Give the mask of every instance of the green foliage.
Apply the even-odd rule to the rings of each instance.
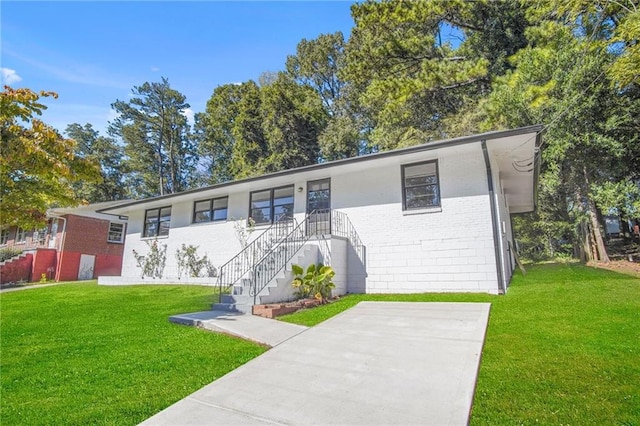
[[[82,200],[74,193],[72,185],[78,181],[99,182],[100,176],[96,162],[75,156],[76,143],[72,140],[63,138],[57,131],[37,118],[47,107],[40,102],[40,97],[58,97],[54,92],[34,92],[29,89],[15,89],[5,86],[0,95],[0,201],[0,215],[3,225],[16,225],[27,229],[43,226],[46,210],[53,206],[63,207],[78,205]]]
[[[268,142],[269,155],[264,161],[264,171],[271,172],[318,163],[319,154],[318,137],[326,125],[327,116],[318,93],[308,86],[301,86],[284,73],[279,73],[277,79],[271,84],[261,88],[262,112],[262,127]]]
[[[189,106],[184,95],[171,88],[167,79],[163,77],[160,83],[145,83],[140,86],[134,86],[132,93],[133,97],[127,102],[118,100],[111,106],[118,116],[110,125],[110,133],[121,138],[125,145],[124,150],[127,157],[126,165],[129,172],[128,183],[134,196],[146,197],[178,192],[191,188],[198,158],[194,141],[186,115]]]
[[[355,24],[346,51],[347,65],[343,74],[354,86],[365,113],[374,126],[371,132],[371,142],[380,149],[389,149],[421,143],[433,138],[442,139],[444,128],[442,118],[456,114],[468,102],[466,98],[478,98],[486,93],[492,76],[501,74],[510,66],[505,59],[526,44],[524,12],[517,1],[496,2],[434,1],[409,2],[393,1],[374,2],[369,1],[351,6]],[[441,39],[445,24],[461,31],[465,37],[457,47]]]
[[[113,138],[103,137],[88,123],[83,126],[74,123],[67,126],[65,134],[76,142],[76,156],[95,162],[100,165],[102,181],[97,183],[84,181],[74,183],[74,187],[77,195],[90,203],[94,203],[115,200],[122,200],[128,198],[128,192],[124,182],[126,170],[123,157],[123,150]]]
[[[20,255],[23,251],[22,249],[13,247],[3,247],[5,248],[0,248],[0,262],[3,262],[16,256]]]
[[[145,255],[140,255],[134,248],[133,254],[136,261],[137,267],[141,268],[141,278],[149,277],[152,278],[162,278],[166,262],[167,244],[160,245],[156,239],[151,242],[146,240],[145,242],[149,248],[149,252]]]
[[[70,283],[25,291],[0,294],[2,313],[0,317],[2,360],[0,417],[3,425],[136,425],[264,352],[265,348],[255,343],[221,334],[173,324],[166,319],[172,314],[209,310],[211,302],[211,287],[199,286],[146,285],[112,287],[94,283]]]
[[[309,265],[306,271],[299,265],[292,265],[292,271],[295,277],[292,282],[295,292],[296,298],[307,298],[312,296],[324,303],[327,299],[331,297],[331,290],[336,286],[331,280],[335,275],[335,271],[329,266],[325,266],[320,263]]]
[[[217,271],[205,254],[201,259],[197,254],[198,246],[191,245],[187,245],[183,243],[179,249],[177,249],[175,254],[178,268],[178,278],[181,278],[183,272],[185,272],[191,277],[199,277],[204,269],[208,277],[215,277]]]

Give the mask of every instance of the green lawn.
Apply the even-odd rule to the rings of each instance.
[[[553,264],[530,267],[527,276],[516,275],[506,296],[421,294],[417,295],[351,295],[329,305],[283,317],[285,321],[307,325],[314,325],[364,300],[395,301],[465,301],[492,302],[490,321],[483,353],[471,420],[471,424],[510,425],[548,424],[553,425],[640,425],[640,279],[634,277],[572,264]]]
[[[193,286],[138,286],[114,287],[98,286],[94,283],[69,284],[4,293],[0,297],[0,425],[43,425],[136,424],[260,354],[265,348],[245,341],[167,322],[169,315],[209,309],[212,298],[212,288]]]
[[[264,351],[262,347],[230,337],[168,323],[170,314],[209,309],[212,289],[194,286],[154,286],[104,287],[93,283],[62,285],[0,294],[0,425],[71,424],[136,424]],[[488,301],[492,303],[490,322],[482,360],[471,424],[549,424],[640,425],[640,279],[571,264],[532,266],[526,276],[516,275],[507,296],[459,294],[379,295],[352,295],[326,306],[293,314],[283,320],[312,326],[363,300],[443,301]]]

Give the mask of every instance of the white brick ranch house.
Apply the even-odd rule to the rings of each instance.
[[[100,284],[120,284],[141,281],[133,250],[143,254],[149,251],[149,240],[168,247],[162,282],[179,282],[175,252],[183,243],[198,246],[198,255],[206,254],[218,270],[216,278],[180,278],[184,282],[205,281],[233,289],[227,302],[237,305],[272,302],[290,298],[290,263],[308,264],[320,261],[331,264],[335,270],[336,293],[484,292],[496,294],[506,292],[514,267],[511,215],[535,210],[541,125],[426,143],[412,147],[313,165],[108,207],[101,212],[129,217],[121,277],[101,278]],[[245,251],[236,235],[238,225],[245,226],[249,216],[257,223]]]

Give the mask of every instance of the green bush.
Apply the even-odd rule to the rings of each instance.
[[[331,280],[336,274],[330,266],[324,266],[322,263],[310,265],[305,272],[302,266],[296,265],[292,265],[292,270],[295,275],[292,285],[295,289],[295,295],[299,298],[306,298],[312,296],[324,303],[331,295],[331,290],[336,286]]]
[[[11,258],[15,256],[20,255],[23,251],[23,250],[16,248],[10,247],[8,248],[4,248],[0,249],[0,262],[2,262]]]

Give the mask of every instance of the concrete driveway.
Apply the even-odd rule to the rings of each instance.
[[[251,361],[145,421],[144,425],[273,424],[288,425],[334,424],[338,425],[464,425],[468,422],[490,308],[490,303],[430,303],[362,302],[356,306],[283,342]]]

